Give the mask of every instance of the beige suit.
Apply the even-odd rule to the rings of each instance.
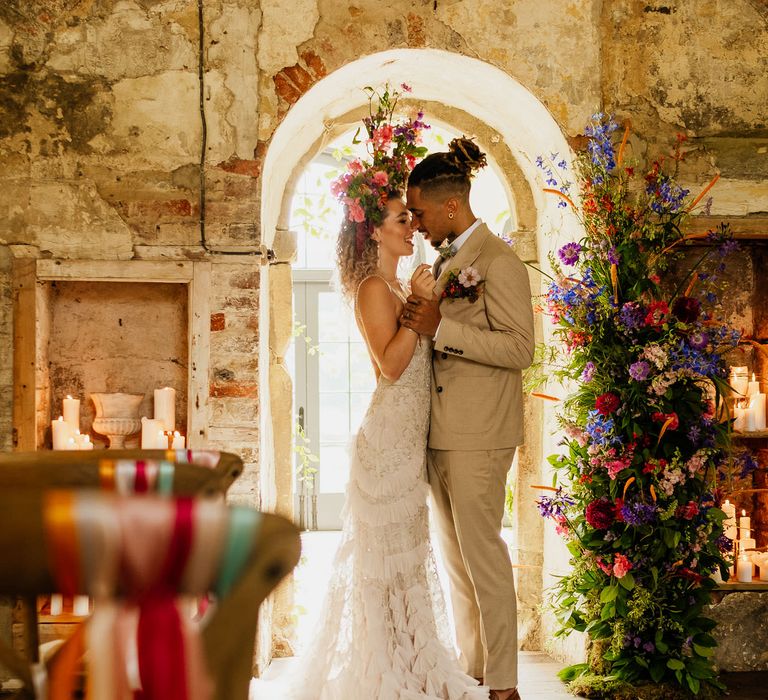
[[[510,247],[481,224],[443,267],[435,292],[439,295],[445,289],[448,273],[472,266],[484,282],[484,291],[474,304],[467,299],[442,299],[440,306],[442,319],[434,344],[432,399],[428,465],[442,551],[451,580],[451,593],[461,659],[466,672],[485,681],[491,688],[504,689],[517,686],[516,598],[508,550],[500,535],[505,498],[506,477],[517,447],[523,440],[523,420],[521,371],[532,363],[534,346],[531,296],[526,268]]]

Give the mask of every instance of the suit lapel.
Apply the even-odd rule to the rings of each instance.
[[[450,258],[444,267],[440,276],[437,280],[435,292],[439,297],[442,294],[448,281],[448,274],[452,270],[457,272],[462,269],[473,264],[479,255],[485,242],[492,234],[485,224],[481,224],[470,236],[454,257]],[[435,265],[439,266],[440,258]]]

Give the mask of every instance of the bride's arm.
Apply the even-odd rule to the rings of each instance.
[[[357,297],[358,309],[365,337],[372,355],[383,376],[392,381],[397,380],[409,364],[417,344],[418,334],[399,325],[396,308],[390,291],[385,281],[379,277],[371,277],[362,282]]]

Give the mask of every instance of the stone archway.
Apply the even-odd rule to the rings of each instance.
[[[295,243],[288,229],[289,205],[295,179],[305,164],[340,132],[358,120],[365,98],[362,88],[368,85],[408,83],[413,89],[411,99],[445,122],[478,136],[500,165],[518,203],[518,218],[526,244],[525,260],[539,263],[563,240],[578,237],[579,223],[544,192],[535,161],[539,154],[571,152],[559,125],[535,95],[503,71],[479,60],[434,49],[400,49],[369,55],[342,67],[312,86],[292,107],[274,133],[264,161],[261,205],[262,241],[276,252],[276,261],[263,271],[261,290],[262,329],[269,328],[269,334],[263,333],[260,348],[261,395],[262,485],[279,512],[292,516],[291,453],[291,381],[283,359],[292,334],[290,263],[295,252]],[[534,495],[529,487],[546,479],[543,455],[557,449],[544,426],[551,425],[552,409],[537,402],[526,402],[527,441],[519,453],[518,494],[526,508],[517,507],[515,524],[520,536],[517,554],[522,648],[541,648],[541,633],[537,608],[542,598],[544,549],[549,540],[532,504]],[[276,600],[275,637],[280,639],[282,622],[288,620],[291,603],[289,590]],[[531,275],[534,295],[541,289],[539,275]],[[540,339],[549,333],[540,323],[537,332]]]

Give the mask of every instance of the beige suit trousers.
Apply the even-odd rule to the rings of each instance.
[[[440,546],[448,573],[461,663],[465,672],[476,678],[484,678],[486,685],[495,690],[517,687],[517,612],[513,573],[507,546],[500,535],[504,509],[506,476],[516,452],[514,448],[480,451],[428,450],[428,472],[435,509]]]

